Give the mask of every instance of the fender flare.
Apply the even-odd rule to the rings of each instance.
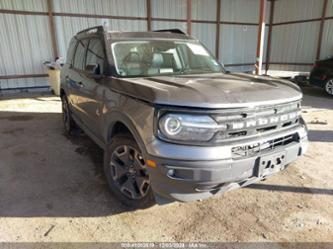
[[[104,129],[103,136],[105,143],[105,149],[110,144],[111,140],[111,135],[114,127],[117,122],[119,122],[123,124],[130,132],[133,136],[139,147],[142,153],[146,156],[148,155],[147,152],[145,145],[141,137],[139,132],[136,128],[134,121],[124,113],[118,111],[115,111],[108,113],[107,117],[105,121],[106,124]]]

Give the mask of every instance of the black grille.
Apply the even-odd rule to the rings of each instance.
[[[258,107],[244,110],[229,110],[220,114],[211,115],[219,124],[226,124],[227,129],[216,134],[214,138],[215,143],[219,143],[224,141],[227,139],[242,139],[242,138],[276,131],[285,128],[290,128],[299,124],[300,106],[300,101],[273,106]]]
[[[237,146],[232,148],[232,155],[233,159],[237,159],[254,156],[260,153],[265,152],[272,151],[280,147],[290,144],[294,142],[298,142],[299,139],[297,133],[294,134],[285,136],[274,139],[261,143],[257,143],[241,146]]]

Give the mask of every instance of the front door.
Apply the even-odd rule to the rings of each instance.
[[[100,120],[102,112],[103,90],[104,81],[103,76],[105,72],[105,56],[104,49],[102,41],[97,38],[92,38],[94,39],[90,39],[87,50],[86,55],[84,71],[82,75],[82,81],[83,85],[80,89],[80,95],[78,99],[78,106],[82,113],[81,118],[84,124],[96,137],[101,138],[100,125]]]

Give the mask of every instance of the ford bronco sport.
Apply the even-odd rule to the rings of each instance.
[[[63,105],[63,120],[66,131],[70,134],[78,126],[104,150],[104,170],[110,189],[123,203],[137,208],[151,206],[155,201],[162,202],[168,200],[189,201],[207,198],[219,193],[256,182],[284,169],[307,150],[307,129],[300,112],[302,94],[299,88],[291,82],[274,78],[238,73],[229,73],[220,65],[199,41],[176,30],[152,32],[110,32],[102,27],[95,27],[80,32],[73,37],[68,50],[67,61],[61,72],[61,97]]]

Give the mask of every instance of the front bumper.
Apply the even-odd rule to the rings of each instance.
[[[157,168],[149,168],[149,172],[151,179],[153,190],[158,200],[165,199],[185,202],[208,198],[216,194],[237,188],[245,186],[286,168],[288,164],[294,161],[300,156],[306,152],[308,143],[306,128],[304,125],[278,134],[242,143],[213,147],[183,146],[161,142],[155,142],[155,155],[149,155],[149,159],[154,160],[157,164]],[[260,152],[253,156],[236,159],[232,159],[232,147],[253,143],[263,143],[270,140],[288,135],[289,134],[297,134],[299,138],[297,142],[296,141],[267,152]]]

